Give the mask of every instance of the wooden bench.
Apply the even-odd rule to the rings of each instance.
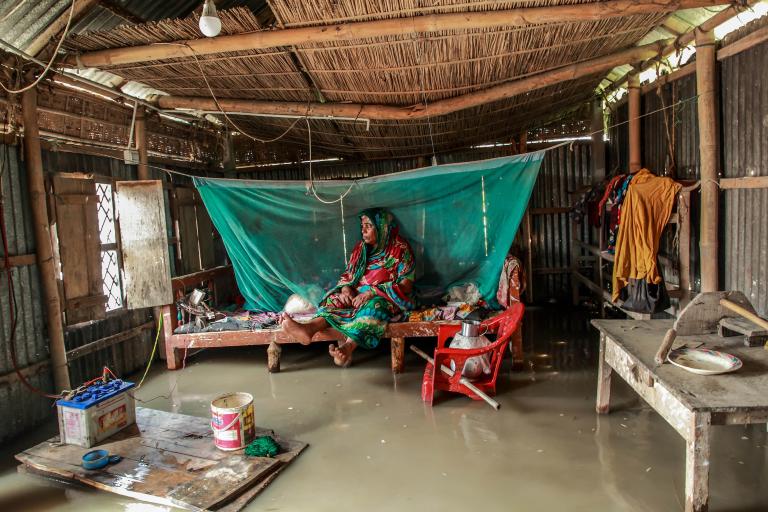
[[[176,327],[177,311],[175,303],[162,307],[163,323],[163,330],[161,334],[164,340],[166,360],[168,369],[175,370],[182,367],[185,351],[207,348],[268,345],[268,368],[270,372],[278,372],[280,368],[280,345],[298,342],[290,337],[280,328],[249,331],[230,331],[184,334],[173,334]],[[458,324],[458,321],[411,322],[391,323],[386,327],[385,338],[391,339],[391,365],[393,373],[400,373],[404,371],[405,338],[417,338],[436,337],[441,324]],[[208,288],[216,298],[217,281],[232,275],[232,267],[217,267],[217,268],[173,279],[174,296],[185,294],[196,286],[202,285]],[[318,333],[313,337],[312,342],[343,341],[343,335],[331,328]],[[517,362],[522,359],[522,337],[513,337],[513,356]]]

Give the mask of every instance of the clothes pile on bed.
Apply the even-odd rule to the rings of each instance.
[[[189,306],[184,307],[189,295],[177,303],[179,327],[174,330],[174,334],[186,334],[231,331],[251,331],[280,328],[280,315],[287,312],[297,322],[307,322],[315,316],[316,308],[298,295],[292,295],[286,303],[283,312],[250,311],[243,309],[243,299],[239,298],[234,304],[218,308],[207,304],[206,309],[213,312],[214,320],[202,322],[189,312]],[[473,283],[451,287],[446,294],[441,296],[430,305],[422,306],[392,319],[393,322],[422,322],[468,320],[482,320],[496,312],[481,295],[477,285]],[[525,286],[522,262],[516,257],[508,255],[500,277],[496,301],[503,308],[507,308],[513,301],[519,301]]]

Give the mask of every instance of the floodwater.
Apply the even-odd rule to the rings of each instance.
[[[207,418],[210,401],[224,391],[245,391],[255,396],[256,424],[311,444],[246,510],[251,511],[387,511],[432,510],[535,511],[558,510],[577,512],[683,510],[684,464],[684,440],[617,377],[613,381],[612,415],[598,417],[595,412],[597,336],[584,316],[553,309],[529,310],[525,317],[525,365],[514,372],[508,356],[500,374],[497,398],[502,405],[501,411],[459,395],[441,395],[430,408],[419,400],[423,362],[408,350],[404,375],[392,376],[388,348],[369,352],[357,351],[354,365],[346,370],[333,367],[324,344],[284,347],[281,374],[267,374],[265,347],[208,350],[188,359],[186,369],[169,373],[158,364],[137,396],[149,407]],[[768,437],[764,426],[714,428],[710,482],[711,512],[755,512],[768,510]],[[71,488],[15,473],[11,455],[56,433],[51,423],[3,447],[0,460],[0,510],[158,512],[170,509],[100,492]]]

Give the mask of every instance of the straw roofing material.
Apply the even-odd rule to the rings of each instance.
[[[576,23],[559,23],[510,28],[435,32],[412,37],[387,37],[217,54],[198,57],[217,97],[285,101],[318,101],[371,103],[406,106],[458,96],[633,46],[666,16],[658,13]],[[313,153],[323,151],[373,158],[427,154],[439,151],[485,142],[507,140],[561,109],[588,100],[602,76],[592,76],[566,82],[486,105],[427,120],[403,122],[373,121],[368,132],[362,122],[312,120]],[[269,0],[279,27],[304,26],[450,12],[487,11],[513,8],[588,3],[583,0],[495,2],[486,1],[434,0],[426,8],[417,0],[378,1],[362,0]],[[123,26],[108,32],[75,36],[66,41],[70,50],[83,51],[200,38],[196,17],[137,26]],[[211,96],[195,59],[185,58],[103,68],[108,71],[177,96]],[[232,116],[244,131],[262,138],[277,137],[294,122],[289,119]],[[224,34],[263,30],[254,15],[245,8],[220,12]],[[308,136],[306,123],[301,121],[281,141],[306,147]]]

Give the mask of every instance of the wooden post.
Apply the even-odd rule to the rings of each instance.
[[[529,207],[525,212],[523,220],[523,231],[522,235],[524,239],[525,255],[526,260],[525,262],[526,290],[527,303],[532,304],[534,301],[533,278],[533,268],[532,229],[530,209]]]
[[[405,339],[402,337],[391,337],[391,356],[392,372],[396,374],[404,372]]]
[[[605,361],[606,339],[605,334],[600,333],[599,358],[599,364],[597,389],[596,410],[597,414],[607,414],[610,410],[610,392],[612,369],[609,364]]]
[[[690,191],[682,190],[679,195],[678,202],[679,242],[679,270],[680,288],[685,294],[680,300],[680,306],[684,307],[690,299],[690,295],[692,290],[690,276],[690,255],[691,233],[690,202]]]
[[[527,131],[522,131],[519,136],[518,147],[518,152],[521,154],[527,153]]]
[[[37,88],[32,88],[22,93],[22,110],[24,129],[24,146],[30,203],[31,208],[36,249],[37,263],[41,281],[45,311],[47,320],[54,385],[57,391],[71,388],[67,362],[61,308],[53,256],[53,250],[49,225],[41,147],[39,135],[37,103]]]
[[[711,414],[694,412],[692,416],[690,432],[690,438],[686,440],[686,449],[685,512],[707,512],[708,506],[710,446]]]
[[[604,128],[602,104],[602,100],[599,99],[592,102],[591,108],[592,112],[590,129],[592,133],[591,138],[591,183],[598,184],[602,182],[605,178],[605,151]]]
[[[179,352],[179,350],[170,343],[171,337],[173,334],[174,324],[175,318],[173,305],[166,305],[161,307],[161,313],[163,316],[163,336],[165,343],[166,365],[169,370],[175,370],[181,368],[182,362]]]
[[[135,138],[139,156],[138,175],[138,180],[150,180],[148,162],[148,145],[146,125],[146,110],[142,107],[138,107],[135,123]]]
[[[268,362],[268,371],[271,373],[280,373],[280,362],[281,348],[279,344],[273,341],[269,345],[267,350]]]
[[[641,106],[641,92],[639,75],[635,73],[629,76],[628,91],[628,114],[629,136],[629,172],[633,173],[641,170],[641,129],[640,124]]]
[[[718,241],[719,203],[718,176],[719,158],[717,111],[718,101],[716,82],[716,52],[713,32],[696,31],[696,76],[698,100],[698,124],[700,144],[701,178],[700,248],[701,272],[701,292],[717,291],[719,286]]]

